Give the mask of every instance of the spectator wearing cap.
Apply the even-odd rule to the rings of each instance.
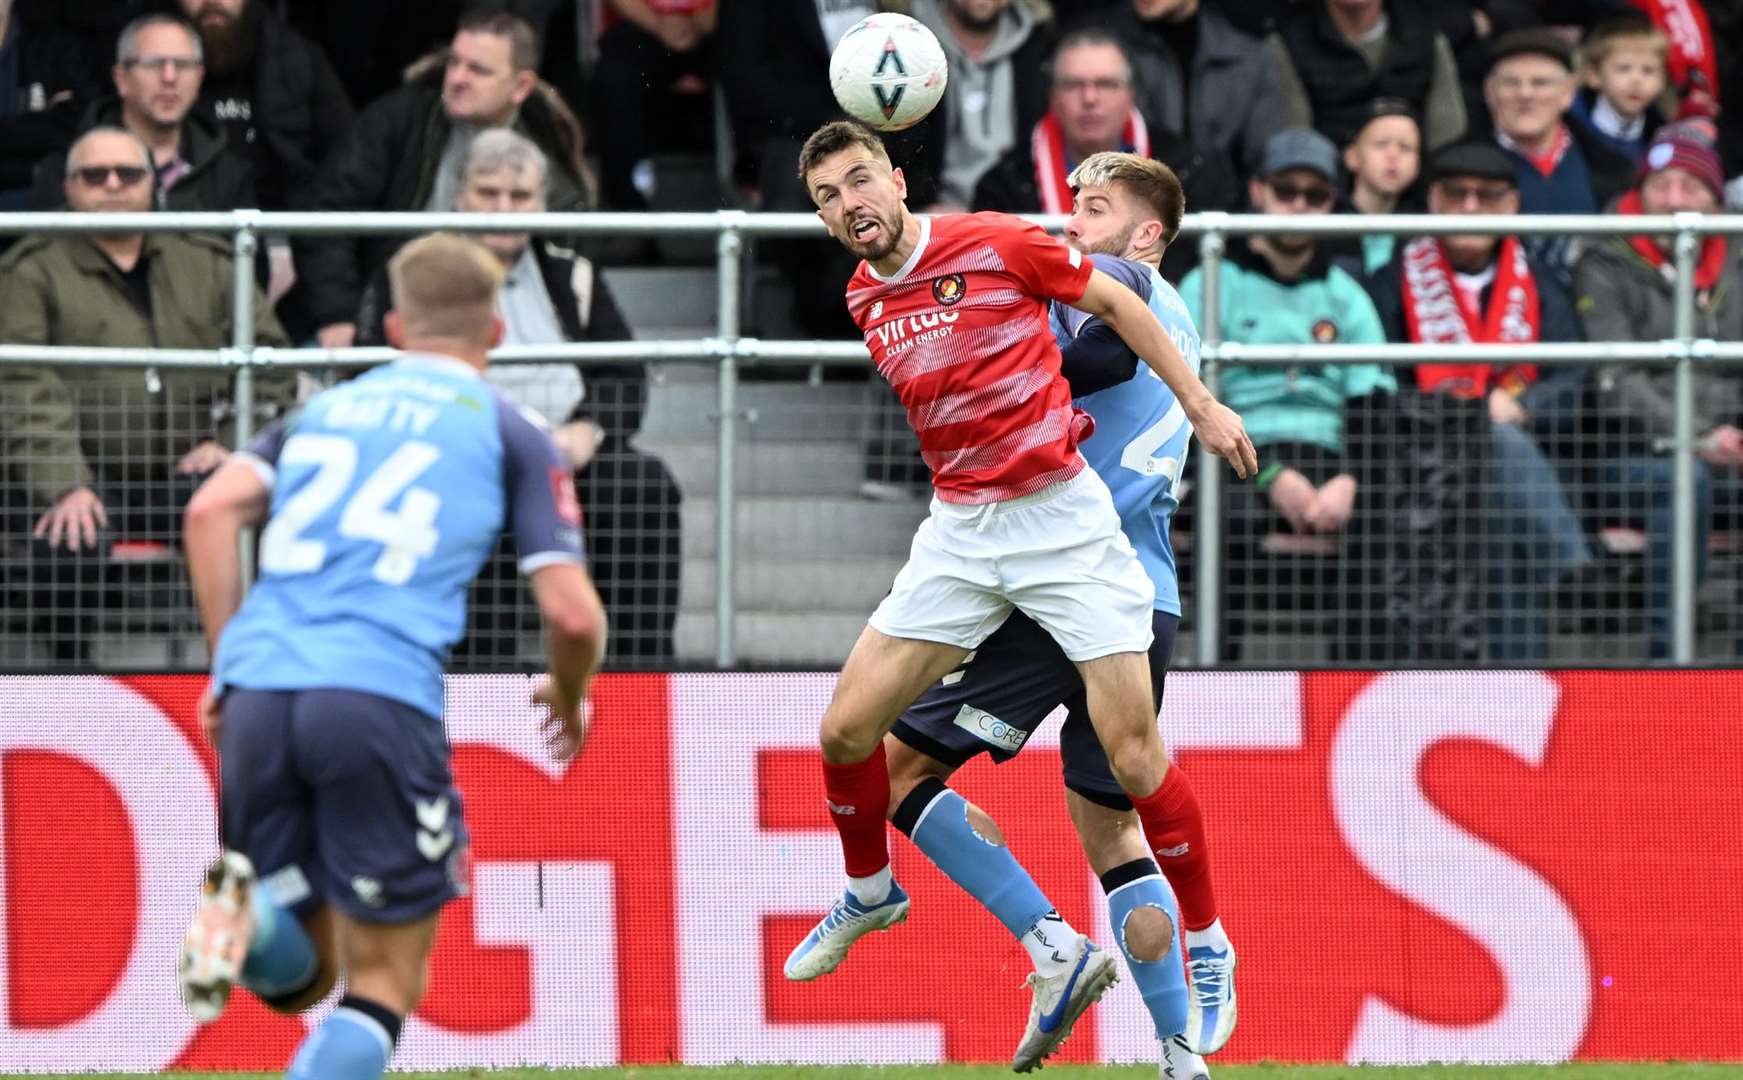
[[[1249,598],[1269,588],[1255,588],[1256,556],[1265,537],[1275,532],[1340,537],[1354,514],[1361,473],[1371,457],[1365,436],[1376,400],[1397,389],[1389,368],[1373,364],[1280,367],[1231,367],[1223,372],[1223,399],[1241,413],[1266,465],[1253,484],[1227,483],[1227,551],[1244,587],[1229,590],[1228,647],[1238,652]],[[1229,246],[1221,276],[1220,323],[1225,340],[1251,344],[1382,344],[1386,340],[1372,301],[1355,278],[1329,261],[1315,237],[1290,233],[1235,239]],[[1331,213],[1336,191],[1337,149],[1321,134],[1305,127],[1280,131],[1268,140],[1259,176],[1248,184],[1252,209],[1265,214],[1322,215]],[[1305,607],[1330,612],[1340,593],[1334,570],[1319,579]],[[1204,319],[1202,271],[1194,270],[1182,282],[1181,293],[1196,321]],[[1274,565],[1262,571],[1277,576],[1276,585],[1305,586],[1312,576],[1301,567]]]
[[[1422,151],[1419,121],[1407,102],[1397,99],[1380,99],[1374,103],[1367,118],[1344,149],[1342,159],[1350,179],[1348,204],[1354,212],[1370,215],[1393,214],[1420,175]],[[1396,247],[1396,238],[1388,233],[1370,233],[1361,238],[1360,274],[1365,277],[1389,261]]]
[[[1522,213],[1594,213],[1630,186],[1635,163],[1580,127],[1565,122],[1574,99],[1576,84],[1571,50],[1560,36],[1547,29],[1513,31],[1496,40],[1484,90],[1498,143],[1514,166]]]
[[[1584,384],[1584,371],[1563,368],[1540,382],[1535,364],[1494,365],[1431,362],[1415,365],[1413,383],[1420,392],[1484,402],[1490,424],[1487,486],[1495,547],[1491,569],[1490,658],[1534,663],[1548,658],[1548,615],[1556,583],[1585,569],[1592,559],[1591,549],[1538,437],[1558,432],[1573,421]],[[1513,236],[1449,235],[1411,239],[1368,283],[1390,341],[1432,344],[1575,342],[1583,337],[1572,302],[1559,280]],[[1426,175],[1428,211],[1432,214],[1517,214],[1521,199],[1513,162],[1502,150],[1486,142],[1463,142],[1432,155]]]
[[[1607,454],[1598,474],[1610,513],[1645,524],[1648,540],[1647,600],[1650,655],[1658,659],[1669,655],[1668,622],[1673,461],[1668,452],[1675,421],[1673,374],[1669,368],[1622,364],[1605,367],[1596,379],[1596,400]],[[1676,336],[1674,296],[1678,279],[1669,236],[1611,237],[1585,248],[1575,267],[1574,281],[1587,336],[1593,340],[1657,342]],[[1699,459],[1696,464],[1698,577],[1705,577],[1707,537],[1715,501],[1732,508],[1743,506],[1738,478],[1743,466],[1743,376],[1734,369],[1697,364],[1694,404]],[[1639,183],[1615,204],[1616,214],[1715,213],[1720,204],[1723,177],[1717,153],[1698,129],[1681,122],[1662,128],[1647,151]],[[1743,340],[1743,266],[1737,246],[1721,235],[1703,240],[1695,270],[1695,337],[1727,341]]]
[[[1467,120],[1456,60],[1447,38],[1437,29],[1434,14],[1418,0],[1308,0],[1286,17],[1275,36],[1290,60],[1279,73],[1290,111],[1306,111],[1315,127],[1338,145],[1348,144],[1369,117],[1373,100],[1380,98],[1402,99],[1422,118],[1423,134],[1430,150],[1457,140],[1466,133]]]

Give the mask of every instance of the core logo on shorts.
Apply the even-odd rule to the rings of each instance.
[[[359,902],[368,907],[379,907],[383,905],[384,899],[381,882],[375,878],[363,876],[355,876],[351,882],[351,887]]]
[[[429,801],[415,801],[415,811],[419,826],[416,835],[416,844],[421,854],[430,862],[436,862],[447,854],[455,839],[455,833],[448,821],[449,800],[445,796]]]
[[[932,284],[932,293],[936,302],[945,306],[956,305],[966,294],[966,282],[962,274],[952,274],[935,280]]]
[[[962,728],[983,741],[1013,753],[1019,750],[1028,737],[1029,733],[1010,725],[985,711],[965,704],[960,709],[954,720],[955,725]]]

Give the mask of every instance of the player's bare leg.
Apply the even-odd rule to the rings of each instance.
[[[1088,861],[1102,883],[1109,907],[1109,923],[1158,1032],[1161,1080],[1200,1080],[1209,1076],[1209,1069],[1183,1037],[1191,1012],[1177,940],[1176,922],[1178,913],[1174,895],[1162,879],[1136,813],[1096,804],[1076,791],[1067,790],[1067,804]]]
[[[955,769],[891,736],[885,739],[892,785],[891,815],[895,823],[936,866],[998,918],[1019,940],[1036,966],[1027,980],[1033,994],[1028,1020],[1011,1064],[1018,1073],[1036,1068],[1066,1040],[1079,1017],[1117,981],[1117,963],[1064,920],[1010,852],[995,821],[945,785]]]
[[[422,999],[428,984],[428,965],[439,915],[434,914],[410,922],[394,924],[370,924],[341,914],[337,918],[337,940],[346,975],[346,995],[325,1022],[302,1043],[286,1075],[288,1080],[376,1080],[386,1069],[404,1020]]]
[[[1085,682],[1089,715],[1108,757],[1112,771],[1134,805],[1148,848],[1167,864],[1169,881],[1177,884],[1183,907],[1198,914],[1198,919],[1187,922],[1187,968],[1193,980],[1192,1012],[1186,1031],[1187,1042],[1196,1053],[1213,1053],[1228,1041],[1237,1019],[1234,986],[1235,954],[1215,915],[1200,810],[1185,775],[1170,767],[1157,723],[1146,658],[1125,652],[1077,664]]]
[[[849,886],[822,921],[794,949],[783,968],[787,979],[808,981],[834,970],[855,940],[874,930],[886,929],[906,918],[909,900],[890,875],[886,824],[891,789],[882,739],[903,712],[926,688],[960,664],[969,651],[958,646],[889,636],[869,626],[862,633],[845,664],[820,727],[827,807],[842,840]]]

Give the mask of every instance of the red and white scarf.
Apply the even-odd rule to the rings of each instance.
[[[1695,287],[1704,305],[1713,288],[1718,284],[1725,268],[1728,248],[1724,236],[1709,236],[1704,240],[1695,275]],[[1672,265],[1668,256],[1650,236],[1637,235],[1630,238],[1629,243],[1633,250],[1652,266],[1665,274],[1665,268]],[[1628,192],[1615,204],[1618,214],[1637,215],[1645,212],[1637,189]]]
[[[1505,237],[1500,246],[1487,311],[1481,311],[1458,287],[1440,242],[1425,236],[1406,245],[1402,257],[1403,307],[1410,341],[1430,344],[1527,343],[1539,340],[1541,321],[1538,291],[1526,260],[1523,246],[1516,237]],[[1536,379],[1535,365],[1516,365],[1499,372],[1491,365],[1425,363],[1417,366],[1418,386],[1426,391],[1445,390],[1470,396],[1483,395],[1493,379],[1504,385],[1521,387]]]
[[[1072,212],[1073,200],[1068,180],[1069,172],[1063,135],[1059,120],[1050,110],[1036,125],[1031,135],[1031,154],[1043,213],[1066,214]],[[1130,113],[1122,134],[1122,148],[1145,158],[1150,157],[1150,142],[1145,121],[1135,107]]]

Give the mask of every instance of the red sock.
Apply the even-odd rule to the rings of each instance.
[[[1182,770],[1171,764],[1159,789],[1145,799],[1128,795],[1137,811],[1148,843],[1155,854],[1161,869],[1177,896],[1183,925],[1189,930],[1201,930],[1215,922],[1218,916],[1211,876],[1201,809],[1188,779]]]
[[[826,795],[831,817],[840,834],[848,877],[867,877],[889,865],[886,819],[891,790],[884,748],[881,741],[873,754],[863,762],[844,765],[823,764]]]

